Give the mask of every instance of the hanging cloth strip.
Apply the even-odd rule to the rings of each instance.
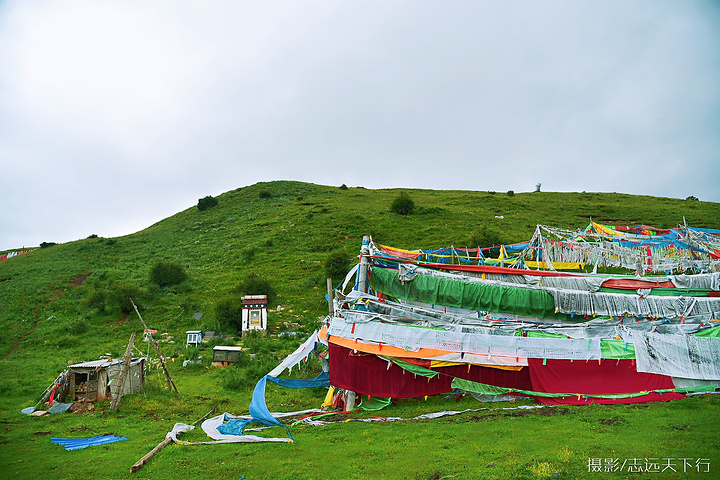
[[[464,352],[478,355],[526,358],[597,359],[601,358],[600,342],[589,339],[545,338],[532,338],[507,335],[493,335],[444,331],[442,330],[384,324],[380,322],[356,323],[346,323],[346,319],[334,316],[328,332],[331,338],[336,336],[352,340],[362,340],[404,349],[407,345],[413,348],[425,348],[457,352]]]
[[[631,330],[631,335],[635,345],[635,351],[638,371],[692,379],[707,380],[720,380],[720,337],[706,337],[694,335],[669,335]]]
[[[469,392],[494,395],[513,394],[523,395],[535,397],[557,398],[562,397],[574,397],[608,399],[622,399],[642,397],[652,393],[675,393],[686,394],[699,392],[706,393],[710,393],[714,392],[717,385],[704,385],[685,388],[662,389],[658,389],[640,392],[613,394],[575,393],[552,393],[508,388],[489,385],[470,381],[465,379],[455,378],[452,382],[452,387],[461,390]]]

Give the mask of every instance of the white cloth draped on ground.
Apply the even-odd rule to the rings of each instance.
[[[235,420],[239,419],[248,423],[252,421],[252,417],[246,418],[249,416],[240,417],[227,413],[222,414],[208,419],[203,422],[201,427],[206,434],[215,441],[206,443],[248,443],[271,442],[276,442],[287,443],[292,441],[288,438],[260,437],[262,436],[243,434],[225,434],[220,432],[218,428],[229,420]]]
[[[707,380],[720,380],[720,337],[700,337],[692,335],[671,335],[631,330],[631,334],[634,345],[638,371],[688,379]]]

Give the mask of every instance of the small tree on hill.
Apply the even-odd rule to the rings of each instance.
[[[198,210],[203,211],[213,207],[217,205],[219,201],[215,198],[211,196],[206,196],[206,197],[199,199],[198,202],[197,206]]]
[[[394,199],[390,207],[390,210],[395,213],[402,215],[408,215],[413,213],[415,209],[415,205],[414,202],[407,193],[401,192],[398,197]]]
[[[236,295],[219,300],[215,307],[215,317],[219,324],[224,328],[229,328],[237,332],[242,333],[242,300],[240,296]]]
[[[270,282],[265,278],[254,272],[250,272],[243,278],[238,286],[234,290],[234,292],[243,295],[267,295],[268,303],[269,304],[273,303],[276,295],[276,291]]]
[[[478,226],[469,240],[469,245],[478,246],[483,248],[501,245],[506,242],[500,232],[492,228],[484,226]]]
[[[182,283],[188,278],[183,266],[175,262],[161,260],[156,262],[150,270],[150,277],[151,281],[161,287],[165,287]]]
[[[142,293],[139,288],[131,284],[113,284],[109,291],[108,302],[110,304],[124,314],[128,314],[134,312],[133,301],[141,308],[138,300]]]

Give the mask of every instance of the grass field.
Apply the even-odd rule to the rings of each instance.
[[[471,245],[479,230],[491,230],[508,243],[528,240],[538,223],[572,229],[584,227],[591,219],[604,223],[674,227],[685,219],[692,226],[720,228],[720,204],[687,200],[594,193],[530,193],[405,190],[416,204],[415,214],[402,216],[389,211],[389,206],[402,190],[347,189],[294,182],[267,182],[219,195],[219,205],[204,211],[192,207],[130,236],[109,239],[97,238],[87,231],[88,238],[32,251],[0,262],[0,466],[6,478],[247,478],[309,478],[352,477],[406,479],[455,478],[715,478],[720,467],[718,396],[697,396],[678,401],[641,405],[554,407],[532,410],[505,410],[528,402],[481,404],[468,396],[457,400],[440,396],[394,404],[382,411],[358,413],[322,427],[295,426],[290,429],[296,443],[198,446],[169,445],[138,473],[130,475],[129,467],[163,439],[176,421],[191,423],[214,407],[235,414],[246,413],[254,383],[314,330],[325,310],[325,262],[331,252],[344,252],[349,263],[357,256],[362,236],[369,233],[377,242],[410,249]],[[155,366],[148,375],[145,393],[124,397],[119,412],[110,412],[108,402],[100,402],[92,413],[31,417],[19,414],[21,408],[34,405],[43,391],[68,364],[122,354],[132,331],[143,332],[136,315],[112,301],[119,295],[132,295],[149,326],[160,331],[161,345],[181,396],[167,392],[161,371]],[[230,338],[227,342],[242,344],[255,358],[244,357],[240,365],[221,369],[209,367],[212,343],[195,352],[183,347],[186,329],[229,330],[216,316],[216,307],[222,300],[240,295],[237,287],[250,272],[269,280],[278,294],[268,321],[275,336],[253,339]],[[291,411],[318,407],[326,394],[323,389],[288,390],[269,385],[267,397],[271,411]],[[127,441],[70,452],[50,442],[50,437],[89,437],[98,432],[128,437]],[[149,279],[150,267],[157,259],[181,263],[189,278],[179,285],[160,288]],[[428,412],[484,408],[490,409],[437,419],[390,422],[344,422],[378,415],[411,418]],[[200,353],[202,365],[183,369],[182,361]],[[182,437],[189,441],[205,440],[199,430]],[[147,354],[147,344],[137,341],[135,354]],[[641,464],[651,470],[643,474],[627,470]],[[281,332],[298,332],[298,336],[276,336]],[[606,471],[624,463],[623,471]],[[282,428],[269,435],[285,435]]]

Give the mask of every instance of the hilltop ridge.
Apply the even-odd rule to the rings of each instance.
[[[325,312],[325,263],[330,253],[340,251],[350,263],[358,253],[362,236],[369,234],[378,242],[405,248],[431,248],[450,245],[470,245],[479,229],[492,230],[505,244],[528,240],[538,223],[570,229],[582,228],[592,220],[617,225],[647,224],[658,227],[673,227],[685,221],[696,227],[720,228],[720,206],[710,202],[606,193],[588,193],[449,191],[395,188],[375,190],[358,187],[333,187],[293,181],[272,181],[239,188],[217,196],[218,205],[203,211],[194,206],[130,235],[114,238],[91,238],[32,250],[27,254],[0,262],[0,300],[5,307],[0,314],[0,320],[7,333],[0,342],[0,358],[38,342],[54,345],[59,349],[80,345],[78,338],[104,345],[108,339],[88,333],[102,331],[125,336],[124,313],[113,308],[98,309],[92,306],[93,295],[124,289],[134,295],[148,316],[164,328],[218,328],[213,311],[219,300],[231,295],[249,272],[270,280],[278,295],[271,323],[288,322],[312,329],[316,318]],[[149,268],[157,259],[178,262],[188,273],[188,281],[174,287],[160,288],[148,280]],[[400,215],[390,211],[391,202],[404,191],[415,203],[414,214]],[[198,320],[193,316],[200,311],[204,315]],[[80,333],[68,333],[73,327]]]

